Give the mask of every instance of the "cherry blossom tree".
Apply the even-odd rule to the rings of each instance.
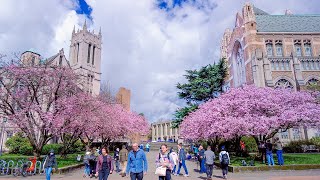
[[[266,138],[270,138],[280,131],[285,131],[290,128],[298,126],[305,126],[312,127],[320,125],[320,120],[319,116],[320,112],[320,107],[315,98],[311,93],[303,91],[299,92],[285,89],[260,88],[253,86],[246,86],[233,89],[217,98],[207,102],[200,106],[198,110],[192,113],[187,117],[184,120],[181,126],[181,135],[188,139],[209,139],[218,137],[226,139],[231,139],[235,138],[240,140],[241,136],[252,136],[256,137],[261,135]]]
[[[0,80],[1,87],[0,90],[0,110],[3,116],[9,118],[9,123],[17,128],[17,130],[22,131],[28,138],[34,150],[34,154],[39,157],[43,147],[46,144],[54,137],[54,129],[60,128],[58,126],[63,124],[64,119],[59,113],[65,113],[56,107],[60,99],[71,96],[69,95],[78,92],[78,77],[70,68],[62,67],[53,67],[44,65],[26,66],[20,66],[12,64],[11,65],[5,66],[1,69]]]

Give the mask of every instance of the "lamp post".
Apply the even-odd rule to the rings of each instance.
[[[5,117],[3,117],[2,125],[1,130],[1,138],[0,153],[0,157],[2,155],[2,151],[3,141],[4,138],[3,138],[5,126],[6,121],[7,123],[7,118]]]

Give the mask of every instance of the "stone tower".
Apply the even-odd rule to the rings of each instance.
[[[69,59],[71,67],[78,73],[83,77],[82,88],[87,92],[94,95],[98,95],[100,91],[101,69],[101,48],[102,40],[101,29],[97,35],[92,32],[88,31],[86,22],[85,20],[82,30],[77,30],[77,32],[73,29],[70,47],[70,54]]]

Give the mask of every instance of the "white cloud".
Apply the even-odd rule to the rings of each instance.
[[[39,0],[30,0],[26,1],[16,0],[2,0],[0,7],[0,53],[10,54],[16,52],[22,52],[26,50],[33,49],[45,57],[52,55],[58,52],[57,50],[63,47],[66,48],[70,47],[64,41],[68,42],[72,29],[69,28],[74,26],[68,23],[74,24],[78,20],[74,18],[69,17],[75,13],[73,9],[76,4],[67,2],[62,0],[47,1]],[[64,27],[68,29],[59,30]],[[67,39],[61,39],[67,37]]]
[[[156,120],[160,118],[170,118],[175,109],[184,103],[177,98],[175,84],[184,80],[183,75],[185,69],[193,69],[218,61],[220,40],[225,29],[233,27],[236,12],[240,12],[246,0],[237,1],[231,0],[218,1],[208,0],[197,0],[193,3],[188,3],[167,12],[156,7],[156,0],[109,0],[105,1],[99,0],[86,0],[92,7],[92,22],[89,22],[89,28],[97,31],[102,26],[103,44],[103,61],[102,66],[103,80],[108,80],[114,89],[118,89],[121,85],[132,90],[132,109],[145,114],[151,120]],[[58,49],[65,48],[65,52],[68,52],[73,25],[82,25],[85,17],[81,15],[77,15],[73,9],[80,6],[74,1],[57,0],[53,1],[33,0],[26,1],[10,0],[2,0],[0,8],[0,52],[11,52],[22,51],[34,48],[45,57],[52,56]],[[320,13],[318,2],[314,0],[306,2],[297,0],[279,1],[256,1],[252,2],[258,7],[272,14],[283,14],[285,9],[291,9],[293,13],[306,14]],[[167,0],[170,4],[173,0]]]

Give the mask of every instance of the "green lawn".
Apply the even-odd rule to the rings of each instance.
[[[83,156],[84,153],[78,153],[74,154],[70,154],[64,159],[59,156],[61,155],[57,155],[58,168],[64,167],[72,165],[80,164],[82,163],[82,159],[79,163],[76,159],[77,155],[80,154]],[[9,160],[13,160],[15,163],[19,160],[24,160],[24,161],[33,156],[28,156],[16,154],[2,154],[2,156],[0,156],[0,160],[4,160],[8,162]],[[45,156],[41,156],[42,158]]]
[[[283,154],[284,158],[284,163],[285,165],[304,164],[320,164],[320,153],[310,153],[300,154],[296,153],[298,154]],[[240,166],[242,160],[244,160],[248,163],[247,164],[254,158],[250,157],[245,158],[241,157],[231,156],[231,165],[234,166]],[[265,164],[261,164],[263,163],[259,161],[255,161],[255,166],[265,166]],[[277,163],[277,158],[276,154],[274,154],[274,159],[276,165]]]

